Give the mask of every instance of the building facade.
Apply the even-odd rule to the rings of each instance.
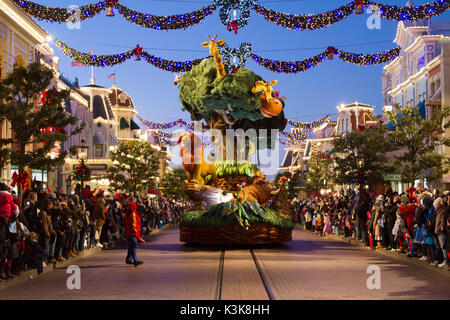
[[[400,55],[390,63],[383,68],[382,85],[382,90],[384,106],[383,110],[388,111],[392,110],[392,105],[397,104],[401,107],[410,106],[418,106],[423,117],[428,118],[432,115],[433,109],[445,105],[450,106],[450,21],[439,21],[424,20],[416,22],[399,22],[396,35],[394,41],[401,49]],[[441,181],[434,182],[433,187],[450,187],[450,174],[446,174]],[[450,153],[450,148],[443,146],[439,146],[438,151],[448,157]],[[393,173],[392,175],[399,179],[399,174]]]

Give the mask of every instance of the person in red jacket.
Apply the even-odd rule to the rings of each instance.
[[[9,191],[9,188],[5,185],[7,184],[2,183],[0,186],[0,216],[3,222],[4,222],[8,225],[8,221],[12,214],[18,214],[18,208],[16,204],[15,205],[14,200],[12,196]]]
[[[145,242],[141,237],[141,220],[139,215],[137,212],[137,206],[135,202],[130,202],[128,205],[128,209],[125,215],[125,234],[128,239],[128,253],[126,259],[126,264],[133,264],[137,266],[144,263],[140,261],[137,256],[137,242]]]

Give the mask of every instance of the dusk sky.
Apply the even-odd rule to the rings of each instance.
[[[358,15],[354,14],[340,22],[324,29],[312,31],[298,31],[286,29],[269,22],[252,10],[249,24],[235,35],[223,26],[217,10],[200,24],[184,30],[160,31],[144,28],[128,22],[117,12],[115,17],[106,17],[104,12],[97,16],[81,23],[81,30],[70,29],[64,24],[39,22],[52,36],[80,51],[89,52],[93,46],[94,54],[115,54],[132,49],[138,44],[150,53],[170,60],[192,60],[210,55],[208,49],[201,46],[208,36],[218,34],[218,39],[224,39],[230,47],[237,47],[243,42],[251,42],[254,53],[268,58],[291,61],[304,59],[313,56],[331,46],[355,53],[375,53],[393,48],[397,22],[381,19],[381,29],[369,30],[366,25],[369,14]],[[281,95],[287,97],[285,111],[287,119],[302,121],[312,121],[329,114],[336,120],[337,105],[356,101],[377,106],[375,113],[382,113],[381,78],[383,65],[362,67],[347,63],[336,58],[332,60],[326,60],[318,66],[305,72],[296,74],[279,74],[265,69],[248,59],[246,67],[268,80],[280,80],[274,90],[280,90]],[[108,68],[94,68],[96,85],[111,87],[114,81],[106,77],[116,70],[118,86],[128,92],[132,97],[140,116],[151,121],[166,122],[180,118],[189,119],[189,115],[181,110],[177,87],[172,84],[175,74],[157,69],[143,60],[137,63],[133,58],[122,64]],[[133,9],[156,15],[174,15],[192,11],[212,3],[212,1],[186,0],[120,0],[123,4]],[[334,9],[351,1],[349,0],[261,0],[260,4],[277,11],[295,14],[319,13]],[[54,44],[55,54],[61,58],[59,69],[62,74],[72,80],[78,76],[81,85],[89,84],[91,69],[87,67],[71,67],[71,60],[62,54]],[[96,0],[34,0],[43,5],[65,7],[92,3]],[[383,4],[405,5],[406,1],[382,0]],[[434,19],[450,19],[448,12]],[[414,1],[415,5],[430,2],[431,1]]]

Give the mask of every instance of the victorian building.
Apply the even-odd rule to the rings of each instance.
[[[432,114],[434,108],[438,108],[443,105],[450,105],[450,21],[437,20],[437,21],[426,20],[417,22],[402,22],[398,24],[396,36],[394,41],[401,49],[400,55],[394,60],[383,68],[382,85],[382,91],[385,111],[391,111],[393,105],[397,103],[400,107],[409,106],[417,106],[422,116],[428,119]],[[443,186],[447,189],[450,185],[450,174],[446,174],[441,181],[432,182],[434,187]],[[450,155],[450,148],[443,146],[439,146],[438,151],[446,155]],[[394,172],[392,176],[399,180],[399,175]]]
[[[375,106],[355,102],[347,105],[342,104],[336,107],[338,110],[337,121],[328,120],[320,127],[312,131],[305,140],[306,141],[293,145],[286,146],[286,153],[283,160],[282,165],[279,169],[282,171],[294,172],[298,170],[308,170],[308,163],[312,154],[317,153],[329,154],[333,149],[333,143],[335,136],[337,136],[364,129],[378,123],[377,117],[374,113]],[[300,129],[293,128],[291,132],[294,132]]]

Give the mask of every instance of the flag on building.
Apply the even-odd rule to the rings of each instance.
[[[115,73],[114,73],[110,75],[106,78],[111,79],[115,79],[116,77]]]
[[[71,65],[72,66],[84,66],[84,64],[80,62],[76,61],[73,61]]]

